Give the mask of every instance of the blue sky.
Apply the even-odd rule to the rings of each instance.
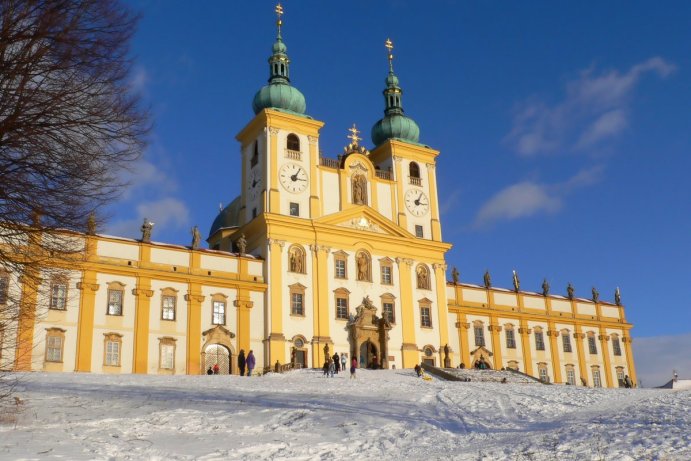
[[[460,270],[462,282],[480,283],[485,269],[490,270],[495,285],[510,287],[512,270],[518,271],[523,289],[538,291],[545,276],[556,293],[564,294],[569,281],[575,286],[577,296],[589,297],[594,285],[607,301],[619,285],[629,321],[635,324],[634,337],[672,335],[691,331],[691,308],[687,291],[691,274],[691,181],[687,181],[691,165],[691,85],[691,5],[687,2],[418,2],[401,0],[335,2],[286,0],[283,35],[291,61],[291,81],[306,97],[308,114],[326,123],[319,144],[325,156],[335,157],[347,143],[347,128],[356,123],[371,148],[370,128],[384,113],[383,88],[387,70],[385,38],[394,41],[395,69],[403,89],[403,108],[420,126],[420,141],[441,151],[437,169],[444,239],[454,245],[446,261]],[[107,232],[135,238],[144,215],[156,222],[153,240],[189,244],[191,225],[198,224],[205,235],[219,208],[239,194],[239,148],[234,136],[252,118],[251,99],[268,78],[268,59],[275,36],[274,2],[192,2],[154,0],[130,3],[143,16],[131,50],[136,59],[132,77],[133,90],[140,91],[151,108],[155,123],[150,145],[121,200],[111,208]]]

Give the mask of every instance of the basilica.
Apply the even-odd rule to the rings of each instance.
[[[343,353],[363,367],[411,368],[420,363],[443,367],[472,367],[479,362],[494,369],[509,368],[551,383],[605,387],[621,386],[626,375],[636,382],[630,332],[618,292],[613,303],[601,301],[596,291],[590,299],[552,294],[546,282],[539,293],[522,290],[516,273],[512,288],[493,287],[489,272],[481,286],[460,281],[457,270],[447,268],[445,256],[452,244],[443,241],[436,178],[437,150],[421,142],[419,126],[403,110],[402,87],[394,70],[392,43],[387,39],[388,67],[383,87],[384,115],[372,128],[370,150],[354,125],[342,154],[332,158],[321,156],[320,131],[324,123],[308,115],[305,97],[290,81],[290,60],[281,32],[283,9],[278,5],[277,35],[268,61],[270,80],[253,96],[253,116],[237,133],[241,194],[222,209],[210,227],[207,249],[201,248],[197,232],[190,247],[153,242],[146,222],[139,240],[97,234],[94,229],[69,235],[82,246],[82,258],[43,278],[37,293],[20,306],[36,315],[20,316],[15,328],[0,333],[0,341],[16,334],[16,348],[0,356],[0,366],[7,369],[109,373],[199,374],[218,364],[222,373],[238,373],[237,354],[253,350],[259,369],[273,370],[275,366],[321,367],[329,351]],[[0,304],[11,289],[21,297],[26,290],[16,275],[0,272]]]

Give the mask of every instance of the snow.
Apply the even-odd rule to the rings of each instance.
[[[305,370],[254,377],[224,376],[173,376],[22,373],[15,394],[21,401],[0,412],[0,459],[152,459],[156,460],[287,459],[454,459],[655,460],[691,460],[691,391],[639,389],[592,389],[570,386],[468,382],[427,381],[417,378],[412,370],[358,370],[355,381],[342,373],[333,378],[323,377],[321,371]]]

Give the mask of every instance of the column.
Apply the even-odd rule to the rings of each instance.
[[[633,385],[637,387],[638,385],[635,367],[634,364],[632,349],[631,345],[633,340],[630,336],[630,332],[628,329],[626,332],[627,336],[622,336],[622,341],[624,345],[626,355],[626,359],[628,368],[628,375],[632,381]]]
[[[614,387],[612,383],[612,372],[610,358],[609,356],[610,354],[607,342],[608,342],[610,337],[605,332],[604,328],[600,328],[598,339],[600,340],[600,345],[604,363],[606,384],[608,388]]]
[[[200,362],[201,358],[201,306],[205,299],[201,292],[200,285],[195,283],[189,283],[188,292],[185,296],[187,303],[187,374],[193,375],[202,373]]]
[[[312,342],[312,362],[314,368],[320,368],[323,364],[326,358],[324,355],[323,346],[329,343],[331,353],[333,353],[333,342],[330,336],[329,326],[330,320],[329,311],[328,274],[328,255],[330,251],[329,247],[314,244],[310,246],[312,257],[313,324],[314,336]]]
[[[268,304],[269,314],[271,321],[269,339],[269,351],[268,364],[274,363],[278,360],[281,363],[285,363],[285,337],[283,333],[283,309],[284,309],[282,296],[283,292],[283,282],[282,251],[286,241],[269,239],[269,263],[267,280],[270,280],[269,300]]]
[[[428,173],[429,189],[431,204],[430,202],[431,218],[431,226],[432,240],[437,241],[442,241],[441,232],[441,228],[439,218],[438,196],[435,169],[436,165],[433,163],[426,164]]]
[[[554,379],[554,383],[562,383],[561,372],[561,367],[558,350],[558,344],[557,339],[560,334],[555,325],[553,321],[548,321],[548,328],[547,334],[549,338],[550,344],[550,349],[553,367]]]
[[[532,330],[528,326],[527,320],[524,319],[520,319],[520,326],[518,331],[521,336],[521,340],[523,352],[523,357],[525,369],[524,372],[529,375],[533,376],[532,356],[530,342],[530,337]]]
[[[397,190],[397,205],[396,207],[398,219],[398,224],[405,229],[408,230],[407,221],[407,217],[405,212],[404,197],[403,187],[405,178],[402,172],[402,158],[399,156],[393,156],[394,164],[395,179]]]
[[[308,135],[309,147],[310,169],[310,218],[315,219],[321,216],[322,212],[321,208],[320,195],[321,179],[318,168],[319,164],[318,137],[316,136]]]
[[[132,293],[135,297],[135,321],[134,344],[133,372],[139,374],[146,374],[148,370],[149,321],[150,319],[150,299],[153,295],[153,290],[150,289],[150,280],[146,279],[138,279],[137,288],[132,289]]]
[[[84,270],[81,281],[77,283],[77,289],[80,290],[80,300],[78,320],[75,371],[82,372],[90,372],[92,358],[95,300],[96,293],[99,289],[99,284],[96,283],[96,273],[92,271]]]
[[[579,372],[582,378],[583,378],[588,382],[590,378],[586,368],[583,340],[585,338],[585,334],[582,332],[580,324],[575,324],[575,331],[574,335],[579,364]]]
[[[398,265],[400,293],[401,297],[402,335],[403,340],[402,347],[402,356],[403,368],[413,368],[419,361],[420,355],[415,337],[415,323],[414,310],[416,307],[413,298],[413,294],[411,270],[413,263],[413,259],[403,258],[395,258]]]
[[[494,369],[498,370],[502,368],[502,358],[501,343],[499,333],[501,331],[502,327],[497,324],[497,320],[495,316],[490,316],[490,324],[487,329],[490,331],[492,344],[493,354]]]
[[[440,340],[440,350],[443,350],[443,347],[448,344],[448,306],[446,294],[446,276],[445,278],[446,265],[434,263],[432,266],[434,270],[437,295],[437,311]],[[441,355],[441,363],[443,364],[444,355]]]

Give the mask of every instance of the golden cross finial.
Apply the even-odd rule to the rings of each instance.
[[[362,140],[362,138],[358,137],[359,132],[360,132],[356,127],[355,122],[352,127],[347,130],[351,132],[351,135],[347,136],[347,138],[351,139],[353,145],[357,146],[358,145],[358,141]]]
[[[280,30],[280,26],[282,25],[282,20],[281,18],[283,14],[283,8],[279,1],[275,8],[275,12],[277,15],[277,25],[279,28]]]
[[[390,66],[390,71],[393,72],[393,66],[392,62],[393,60],[393,56],[392,51],[394,47],[392,42],[388,37],[385,43],[385,47],[387,48],[388,52],[388,58]]]

